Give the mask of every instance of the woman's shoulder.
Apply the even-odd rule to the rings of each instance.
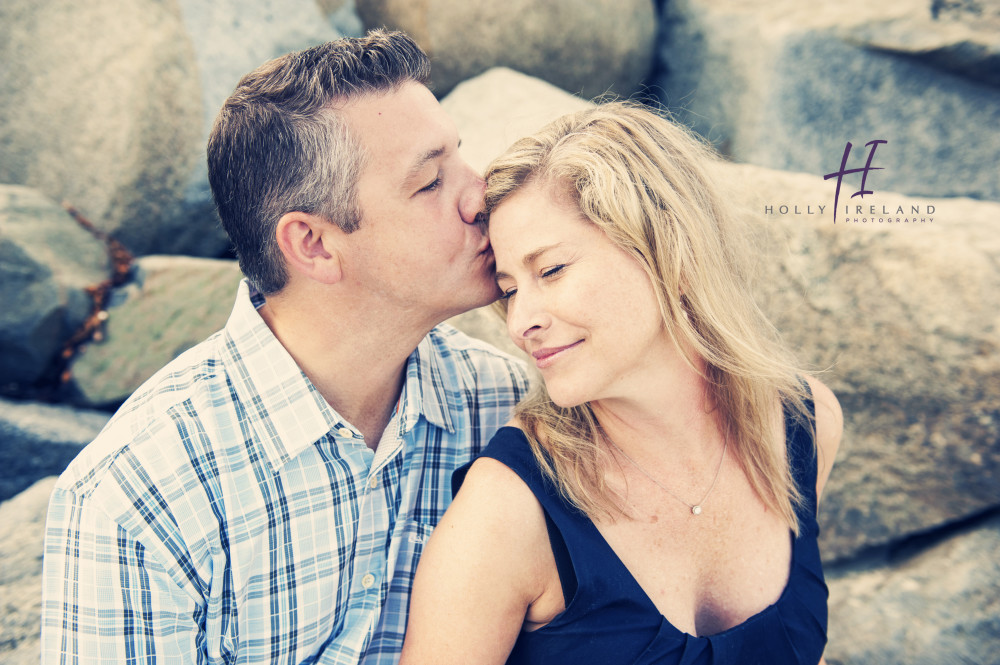
[[[495,459],[505,463],[517,471],[522,472],[522,467],[530,463],[532,456],[530,442],[524,428],[519,420],[513,419],[498,429],[477,459],[488,458]]]
[[[509,504],[507,499],[518,504],[522,509],[527,505],[538,503],[524,477],[526,472],[522,467],[526,455],[530,456],[530,448],[519,421],[513,420],[499,429],[481,455],[474,460],[467,468],[460,488],[461,492],[456,494],[456,502],[459,495],[464,495],[463,501],[473,501],[477,503],[496,503],[496,496],[505,496],[505,501],[498,503]]]

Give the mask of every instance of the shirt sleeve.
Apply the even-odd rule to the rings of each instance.
[[[58,487],[51,497],[47,518],[44,549],[41,642],[41,664],[69,663],[148,662],[188,663],[222,661],[206,657],[204,630],[204,611],[191,592],[180,587],[170,575],[170,570],[154,553],[157,548],[136,538],[86,497]]]

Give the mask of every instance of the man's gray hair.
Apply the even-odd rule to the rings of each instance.
[[[367,155],[334,106],[362,95],[393,90],[409,81],[426,84],[430,71],[429,59],[416,43],[403,33],[376,30],[363,37],[334,41],[272,60],[243,77],[217,117],[208,142],[208,174],[220,219],[232,242],[244,275],[264,295],[280,292],[287,280],[284,258],[275,238],[277,223],[285,213],[296,211],[319,215],[350,234],[360,226],[362,214],[357,201],[357,183]]]

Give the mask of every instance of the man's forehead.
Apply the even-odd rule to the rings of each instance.
[[[457,127],[428,89],[421,84],[411,82],[389,91],[369,94],[349,101],[338,109],[355,138],[372,157],[391,160],[397,169],[402,171],[405,177],[412,169],[435,159],[457,142]],[[382,164],[383,169],[390,164]]]

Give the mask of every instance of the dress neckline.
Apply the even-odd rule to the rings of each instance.
[[[716,633],[701,635],[695,635],[679,629],[661,612],[635,577],[590,518],[582,513],[577,514],[591,532],[617,567],[623,572],[625,577],[637,593],[637,597],[650,609],[652,613],[661,617],[662,623],[678,636],[694,639],[716,638],[742,629],[767,615],[777,611],[777,607],[784,602],[790,591],[793,576],[799,559],[796,545],[798,540],[793,532],[789,529],[789,538],[791,547],[788,572],[784,586],[777,600],[768,605],[741,622]],[[568,613],[573,600],[570,600],[566,607],[549,622],[532,632],[541,632],[550,626],[557,626]],[[786,444],[789,448],[788,455],[794,454],[790,448],[791,438],[795,433],[786,426]],[[520,428],[508,425],[500,429],[515,429],[527,444],[527,436]],[[570,561],[577,579],[581,578],[575,562],[571,556]]]
[[[778,598],[773,602],[739,623],[716,633],[697,635],[689,633],[678,628],[658,608],[616,552],[607,541],[593,522],[589,517],[583,517],[606,552],[620,569],[637,593],[637,597],[654,613],[660,616],[664,625],[668,627],[678,635],[694,639],[716,638],[742,629],[769,614],[777,610],[778,605],[782,603],[790,591],[793,574],[798,561],[795,534],[789,530],[789,535],[791,551],[788,572],[784,586]],[[569,604],[566,609],[546,625],[553,623],[569,609]],[[577,565],[570,559],[575,571]]]

